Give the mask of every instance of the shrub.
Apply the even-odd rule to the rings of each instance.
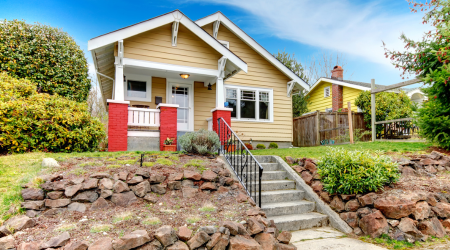
[[[252,144],[248,143],[245,143],[245,147],[246,146],[248,150],[253,150],[253,148]]]
[[[20,152],[37,151],[64,152],[72,152],[93,151],[97,149],[100,141],[105,135],[102,124],[96,119],[91,117],[87,109],[87,105],[72,101],[58,95],[38,94],[35,88],[36,84],[26,80],[20,80],[12,78],[5,73],[0,73],[0,152]]]
[[[318,162],[317,167],[326,191],[330,193],[349,194],[354,194],[370,192],[374,192],[381,188],[387,184],[394,183],[398,180],[400,176],[397,165],[387,156],[377,154],[373,155],[368,151],[351,151],[340,148],[331,148]]]
[[[270,143],[268,148],[271,149],[273,148],[276,149],[278,148],[278,144],[274,142],[272,142]]]
[[[264,144],[257,144],[256,148],[259,149],[265,149],[266,148]]]
[[[220,140],[216,132],[212,131],[208,131],[203,129],[198,130],[200,131],[195,132],[187,133],[183,135],[179,138],[179,142],[181,146],[186,152],[191,153],[197,153],[203,155],[217,151],[220,145]]]
[[[88,65],[83,51],[76,43],[74,39],[60,29],[40,24],[28,24],[23,21],[14,20],[10,21],[5,20],[0,23],[0,71],[5,71],[17,78],[25,78],[37,83],[37,86],[41,92],[52,94],[56,93],[60,95],[79,102],[86,101],[91,87],[90,81],[88,77]]]

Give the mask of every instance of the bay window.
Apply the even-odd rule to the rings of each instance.
[[[231,113],[231,117],[235,120],[248,121],[254,121],[269,122],[273,121],[272,106],[273,108],[273,93],[272,89],[252,88],[248,87],[234,86],[225,86],[226,90],[226,94],[225,98],[228,103],[228,107],[234,109]]]

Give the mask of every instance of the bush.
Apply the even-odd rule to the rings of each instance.
[[[198,130],[200,131],[195,132],[187,133],[183,135],[178,139],[181,146],[186,152],[191,153],[197,153],[203,155],[207,154],[211,154],[217,151],[220,145],[220,140],[216,132],[212,131],[208,131],[203,129]]]
[[[52,94],[56,93],[60,95],[79,102],[86,101],[91,87],[90,81],[88,77],[88,65],[82,49],[76,44],[75,40],[62,30],[45,25],[39,24],[28,24],[23,21],[16,20],[12,21],[0,21],[0,71],[5,71],[16,78],[26,78],[36,83],[41,92]]]
[[[6,73],[0,73],[0,152],[7,152],[11,153],[16,152],[41,151],[52,152],[70,152],[93,151],[97,149],[100,141],[105,135],[102,124],[96,119],[92,118],[87,110],[87,105],[72,101],[58,95],[40,94],[36,91],[36,83],[33,83],[28,80],[19,80],[7,75]]]
[[[256,148],[259,149],[265,149],[266,148],[264,144],[257,144]]]
[[[252,144],[248,143],[245,143],[245,147],[246,146],[248,150],[253,150],[253,148]]]
[[[271,149],[277,149],[278,148],[278,144],[274,142],[272,142],[270,143],[268,148]]]
[[[323,183],[325,190],[331,194],[337,193],[340,194],[354,194],[370,192],[374,192],[381,188],[385,185],[396,182],[400,176],[397,165],[387,156],[377,154],[373,155],[368,151],[350,151],[340,148],[330,148],[331,150],[324,155],[318,162],[317,167]]]

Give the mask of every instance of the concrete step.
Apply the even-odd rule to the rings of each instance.
[[[261,191],[265,191],[284,190],[295,189],[295,182],[291,180],[264,180],[266,181],[261,181]],[[257,187],[257,183],[253,182],[251,183],[249,183],[249,187],[253,188],[251,189],[254,190],[258,190]]]
[[[279,190],[275,191],[267,191],[261,192],[262,205],[263,204],[280,202],[297,201],[304,199],[304,196],[305,192],[300,190]],[[259,196],[256,192],[257,201],[259,200]]]
[[[285,171],[268,171],[264,170],[262,176],[262,180],[283,180],[287,179],[288,175],[289,174]],[[250,172],[249,175],[251,174],[254,176],[258,176],[259,173],[256,173]]]
[[[285,215],[300,214],[308,213],[314,211],[315,207],[315,203],[313,202],[308,201],[304,200],[303,200],[298,201],[280,202],[274,203],[270,203],[262,204],[262,209],[266,214],[268,217],[273,216]]]
[[[260,163],[261,167],[263,167],[263,172],[268,171],[276,171],[280,169],[278,165],[278,163]],[[250,168],[252,172],[253,171],[257,170],[254,165]],[[233,164],[237,165],[235,166],[238,167],[242,165],[238,162],[237,162]]]
[[[274,220],[278,230],[285,231],[292,231],[306,229],[315,227],[328,226],[328,217],[322,214],[314,212],[309,213],[274,216],[268,216],[268,220]]]

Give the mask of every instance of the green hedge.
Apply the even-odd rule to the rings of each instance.
[[[38,151],[55,152],[70,152],[93,151],[98,149],[98,144],[105,135],[103,126],[98,119],[91,117],[87,109],[87,105],[72,101],[58,95],[40,94],[36,92],[36,83],[33,83],[28,80],[22,80],[15,79],[5,73],[0,73],[0,151],[9,153],[18,152]]]
[[[28,24],[23,21],[13,20],[14,21],[0,20],[0,71],[7,72],[16,78],[25,78],[37,83],[40,91],[51,94],[56,93],[69,99],[81,102],[87,100],[91,85],[88,76],[88,65],[83,51],[67,33],[59,29],[40,24]]]
[[[398,169],[398,165],[387,156],[379,154],[372,155],[369,151],[351,151],[340,148],[331,148],[318,162],[317,167],[325,190],[332,194],[336,193],[343,194],[354,194],[372,192],[377,191],[385,185],[396,182],[400,177]]]

